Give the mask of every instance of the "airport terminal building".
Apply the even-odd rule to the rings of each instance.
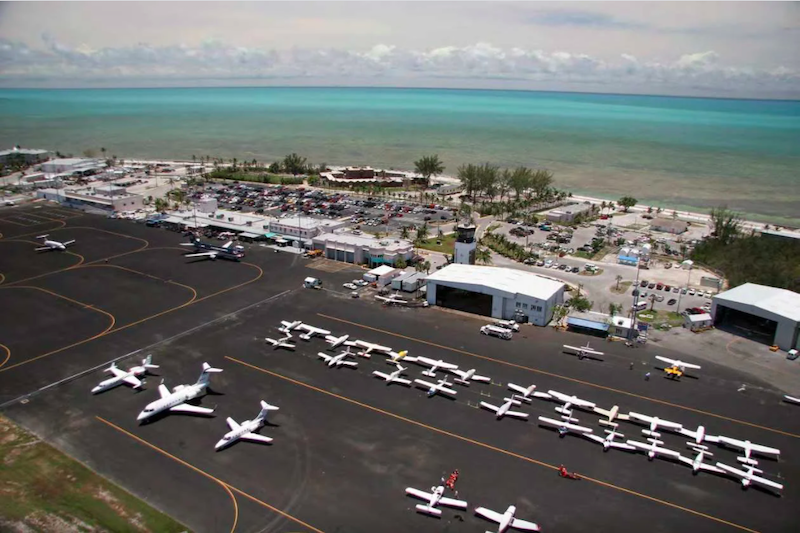
[[[565,283],[543,277],[530,272],[505,268],[458,264],[450,264],[441,270],[427,277],[427,299],[429,304],[507,320],[519,320],[541,326],[547,325],[553,317],[555,306],[564,302]]]

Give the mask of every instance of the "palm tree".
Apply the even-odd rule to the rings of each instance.
[[[422,265],[425,272],[429,274],[430,272],[431,266],[430,261],[426,260]]]
[[[656,301],[656,296],[655,294],[651,294],[648,298],[650,300],[651,304],[650,312],[654,310],[654,305]]]
[[[609,315],[610,314],[612,318],[623,309],[621,304],[611,303],[609,303],[608,307],[609,311]]]
[[[443,172],[445,168],[443,164],[439,159],[438,154],[428,156],[424,156],[414,163],[416,172],[422,175],[425,180],[425,188],[427,189],[430,185],[430,180],[431,176],[439,175]]]
[[[621,275],[617,275],[615,279],[616,279],[616,291],[619,291],[620,282],[624,279],[623,278]]]
[[[401,239],[407,240],[409,237],[409,227],[405,225],[401,227],[400,235]]]
[[[602,201],[601,204],[601,214],[607,207],[607,203],[606,201]]]
[[[487,248],[477,248],[475,254],[475,261],[483,264],[486,265],[492,264],[491,251]]]
[[[423,241],[427,239],[429,235],[429,229],[427,223],[425,223],[417,229],[416,234],[416,240],[419,242]]]
[[[437,238],[438,240],[442,240],[444,238],[444,234],[440,226],[437,231]]]

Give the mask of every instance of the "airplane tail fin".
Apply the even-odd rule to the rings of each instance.
[[[279,407],[269,404],[263,400],[260,402],[261,410],[259,414],[259,418],[265,419],[269,411],[274,411],[279,410]]]
[[[222,372],[222,369],[212,367],[207,363],[203,363],[203,370],[200,376],[197,381],[197,384],[208,385],[210,377],[209,376],[210,373],[215,373]]]
[[[48,237],[50,235],[48,234],[44,234],[36,237],[36,239],[44,239]]]
[[[105,372],[110,372],[117,368],[115,362],[112,362],[110,366],[106,369],[105,368]]]
[[[159,365],[156,365],[152,364],[152,354],[149,354],[142,362],[142,366],[146,369],[154,369],[159,368]]]

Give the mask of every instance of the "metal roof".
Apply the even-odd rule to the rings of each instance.
[[[788,290],[751,283],[746,283],[735,288],[719,294],[713,297],[716,302],[724,304],[728,302],[741,304],[778,315],[800,323],[800,294]]]
[[[608,331],[610,326],[606,323],[596,322],[589,320],[573,317],[568,317],[567,322],[568,326],[573,326],[601,331]]]
[[[546,300],[564,288],[564,283],[542,277],[531,272],[507,268],[457,264],[451,264],[427,277],[429,282],[454,283],[487,287],[505,293],[507,297],[514,297],[518,294],[542,300]]]

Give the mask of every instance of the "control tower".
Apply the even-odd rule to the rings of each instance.
[[[459,224],[456,229],[457,233],[457,237],[454,246],[454,263],[463,264],[475,264],[475,252],[477,247],[477,243],[475,239],[476,226],[472,224]]]

